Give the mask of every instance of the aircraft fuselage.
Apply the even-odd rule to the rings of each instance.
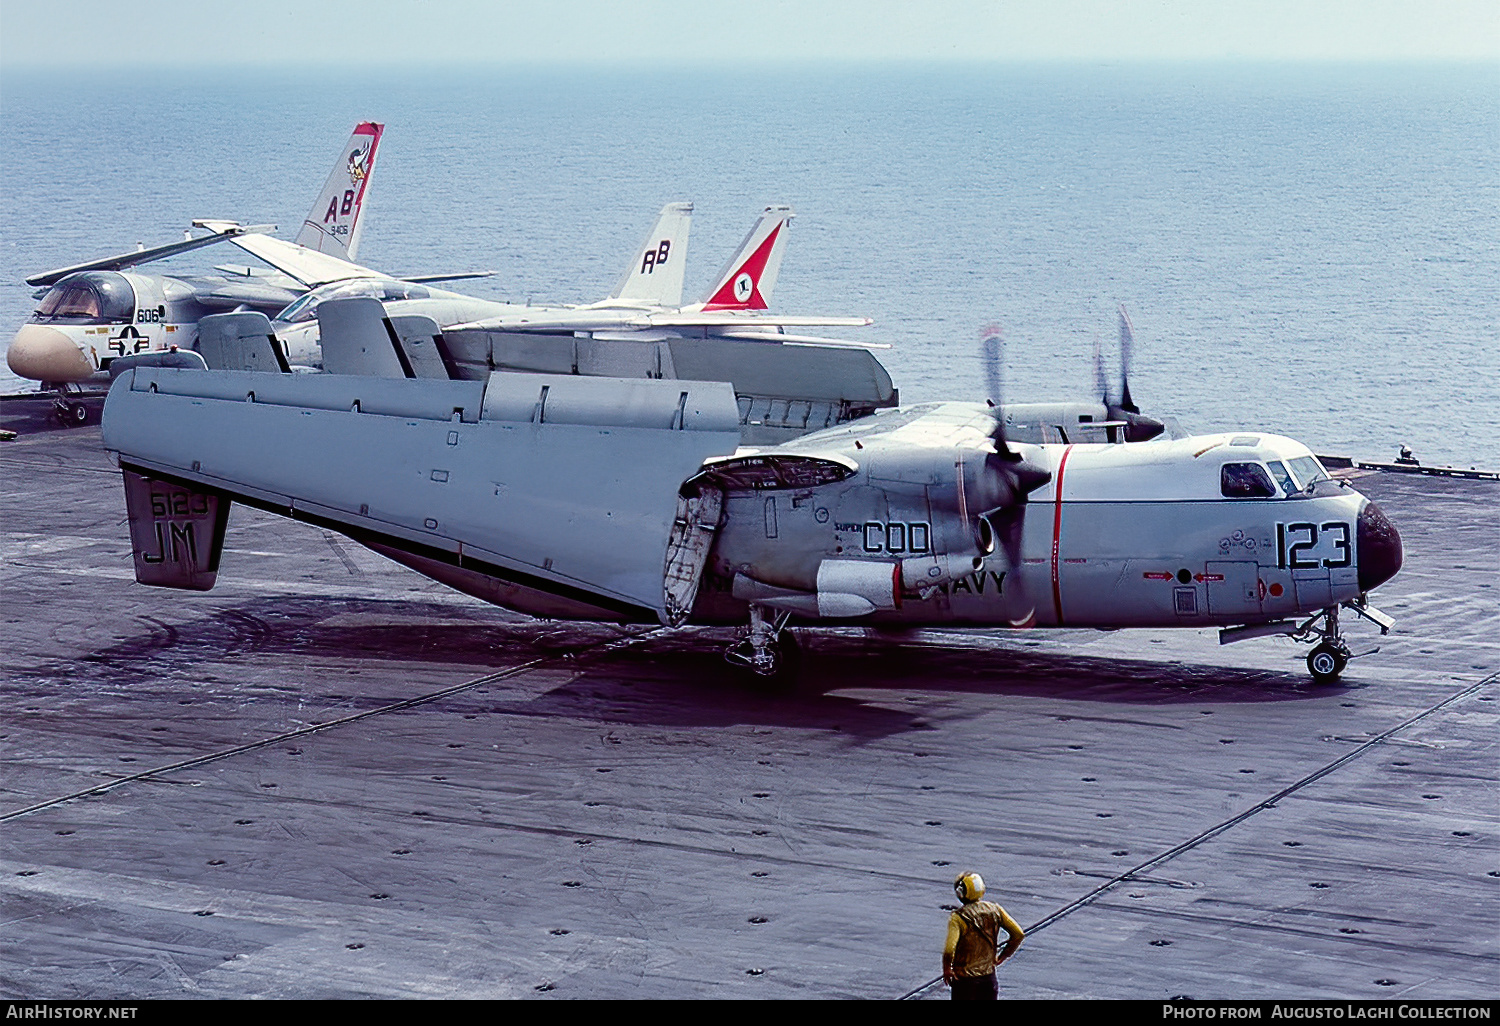
[[[131,507],[138,559],[172,540],[174,552],[154,552],[153,583],[173,584],[169,565],[193,517],[173,514],[195,494],[216,495],[322,524],[460,590],[530,615],[554,618],[740,624],[758,607],[807,623],[1095,627],[1249,625],[1311,614],[1362,595],[1393,575],[1400,566],[1400,537],[1378,509],[1350,486],[1332,481],[1300,442],[1264,433],[1228,434],[1130,444],[1015,445],[1050,480],[999,515],[1021,515],[1019,561],[1014,566],[984,520],[992,414],[980,405],[956,403],[884,411],[765,452],[794,468],[785,477],[754,480],[735,470],[758,452],[737,448],[738,415],[728,384],[496,373],[485,383],[136,368],[115,383],[106,412],[105,443],[149,488],[179,489],[187,498]],[[212,585],[194,565],[191,588]],[[200,556],[216,547],[205,537],[193,543]],[[693,585],[674,593],[674,576]]]

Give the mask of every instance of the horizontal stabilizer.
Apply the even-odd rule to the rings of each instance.
[[[778,331],[764,330],[736,330],[713,331],[713,337],[749,341],[754,341],[779,344],[822,346],[837,348],[851,348],[871,350],[883,350],[893,348],[891,343],[863,342],[815,336],[792,334]]]
[[[245,227],[231,222],[224,222],[224,230],[211,235],[182,240],[148,249],[140,249],[34,275],[25,279],[26,283],[33,286],[50,286],[70,274],[91,270],[121,270],[209,246],[241,235],[262,233],[273,230],[277,226],[270,224]]]
[[[378,272],[332,255],[315,251],[271,236],[235,236],[231,242],[310,288],[323,284],[361,277],[386,277]]]
[[[122,467],[136,579],[141,584],[201,591],[213,588],[222,552],[230,500],[208,487],[165,482],[151,478],[126,467]]]
[[[871,319],[863,317],[830,317],[762,314],[725,311],[616,311],[586,308],[562,311],[532,308],[524,311],[452,326],[449,330],[482,330],[518,332],[605,331],[637,330],[654,328],[768,330],[783,326],[796,327],[862,327],[871,325]]]
[[[493,276],[499,272],[492,270],[485,270],[483,271],[455,272],[447,273],[411,275],[399,274],[391,276],[398,280],[415,283],[430,283],[481,278]]]

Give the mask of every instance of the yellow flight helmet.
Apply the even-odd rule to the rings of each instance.
[[[978,873],[966,872],[959,875],[954,882],[955,893],[960,900],[966,903],[979,900],[985,892],[985,885],[983,879]]]

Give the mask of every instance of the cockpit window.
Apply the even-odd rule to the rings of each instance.
[[[274,320],[290,323],[296,323],[310,319],[315,313],[316,300],[313,293],[308,293],[291,303],[275,316]]]
[[[114,272],[83,272],[65,278],[46,292],[33,317],[37,322],[70,323],[130,323],[134,318],[135,299],[134,290],[124,277]]]
[[[290,304],[274,319],[286,323],[299,323],[313,320],[316,316],[317,306],[326,300],[362,296],[369,296],[385,302],[407,299],[429,299],[432,291],[421,285],[396,280],[362,278],[326,285],[312,291]]]
[[[1293,478],[1285,465],[1279,461],[1268,461],[1268,466],[1274,478],[1286,495],[1292,495],[1298,490]]]
[[[1227,463],[1221,467],[1221,492],[1223,496],[1235,498],[1269,498],[1275,496],[1275,489],[1265,468],[1256,463]]]
[[[1309,491],[1317,482],[1331,479],[1319,461],[1313,456],[1296,457],[1290,460],[1291,468],[1302,488]]]

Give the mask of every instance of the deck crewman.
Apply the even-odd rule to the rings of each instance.
[[[998,993],[995,969],[1015,953],[1023,940],[1024,932],[1002,907],[995,903],[980,900],[985,892],[985,885],[978,873],[966,872],[955,878],[954,891],[963,905],[950,916],[943,958],[943,980],[950,987],[952,1000],[996,1000]],[[999,931],[1003,928],[1009,936],[1003,948],[997,955]]]

